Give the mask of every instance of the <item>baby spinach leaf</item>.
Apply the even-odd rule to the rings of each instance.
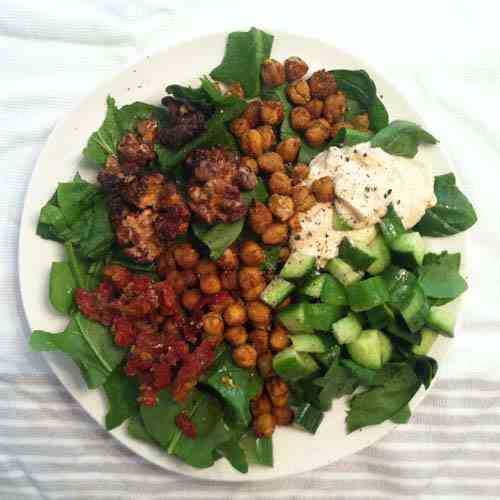
[[[280,262],[280,247],[276,246],[272,246],[268,247],[264,247],[264,251],[265,259],[261,265],[261,269],[266,272],[273,273],[277,270]]]
[[[449,253],[446,251],[444,251],[439,254],[433,253],[429,253],[425,254],[423,262],[424,266],[435,264],[445,264],[451,269],[458,272],[460,268],[461,260],[461,254],[457,252],[458,253]]]
[[[166,87],[166,93],[173,95],[177,99],[186,100],[195,105],[203,109],[208,111],[213,110],[213,103],[203,87],[194,88],[189,86],[174,85],[170,85]]]
[[[414,356],[414,370],[417,376],[426,389],[428,389],[432,380],[436,374],[438,370],[438,365],[437,361],[433,358],[429,356],[424,355],[422,356]]]
[[[328,142],[319,147],[313,147],[305,142],[303,140],[302,142],[298,157],[298,163],[304,163],[309,164],[315,156],[324,151],[334,145],[332,140]]]
[[[404,424],[408,422],[411,417],[411,411],[409,407],[409,405],[405,405],[399,412],[392,416],[390,420],[395,423],[400,424]]]
[[[204,224],[198,223],[192,223],[191,226],[196,237],[210,249],[210,258],[213,260],[217,260],[224,252],[238,237],[243,229],[244,219],[242,219],[232,223],[221,223],[210,227]]]
[[[141,418],[140,414],[135,414],[130,417],[127,424],[127,431],[129,435],[138,440],[153,444],[156,444],[153,438],[149,435]]]
[[[241,446],[236,438],[231,439],[231,440],[221,444],[216,447],[216,452],[227,459],[232,466],[238,471],[242,473],[248,473],[248,461],[245,453]]]
[[[249,191],[245,191],[241,192],[241,198],[245,201],[249,206],[253,200],[256,200],[265,203],[269,196],[266,186],[261,177],[257,177],[257,182],[256,186],[253,190]]]
[[[224,57],[221,64],[214,69],[210,74],[213,79],[229,84],[234,83],[240,83],[245,91],[245,95],[248,99],[260,95],[260,73],[261,63],[270,56],[274,36],[252,27],[249,32],[233,32],[228,35],[226,44]]]
[[[335,145],[339,145],[354,146],[354,145],[369,141],[373,135],[372,133],[368,132],[364,132],[353,129],[341,128],[330,143],[331,146]]]
[[[72,233],[66,221],[60,208],[51,201],[44,205],[41,210],[37,227],[37,234],[43,238],[58,241],[66,241],[72,239]]]
[[[309,402],[302,401],[301,403],[294,405],[294,424],[307,432],[311,434],[315,434],[323,420],[324,416],[324,412],[314,406]]]
[[[57,201],[66,223],[70,226],[78,220],[82,213],[91,207],[99,193],[99,188],[95,185],[81,180],[65,183],[59,183],[57,190]]]
[[[244,451],[249,463],[272,467],[273,465],[273,445],[272,438],[257,438],[253,432],[244,435],[240,441],[240,445]]]
[[[383,129],[388,126],[389,122],[389,118],[388,113],[385,106],[377,95],[375,95],[372,102],[368,109],[368,113],[370,126],[370,129],[376,132]]]
[[[365,110],[363,106],[359,103],[359,101],[353,98],[347,97],[347,109],[344,115],[344,119],[346,122],[350,122],[356,115],[360,114]]]
[[[70,310],[73,303],[73,294],[77,284],[70,266],[67,262],[53,262],[51,268],[49,279],[49,295],[50,301],[55,310],[63,314],[67,314]]]
[[[416,226],[415,229],[425,236],[440,237],[456,234],[466,230],[473,226],[477,220],[477,216],[473,207],[468,199],[457,187],[454,174],[450,173],[435,177],[434,190],[437,200],[437,204],[425,212],[424,216]]]
[[[377,371],[361,366],[349,359],[341,359],[340,363],[350,371],[354,377],[356,377],[359,383],[360,384],[366,387],[369,387],[373,385]]]
[[[416,124],[411,122],[400,120],[395,120],[383,129],[379,130],[371,140],[372,146],[381,148],[388,153],[411,158],[415,156],[418,149],[418,145],[423,144],[436,144],[438,141],[430,134]]]
[[[118,109],[116,113],[116,119],[121,133],[120,140],[124,133],[128,131],[134,131],[138,121],[148,119],[154,116],[158,119],[163,112],[162,109],[146,103],[136,101],[136,102],[124,106]]]

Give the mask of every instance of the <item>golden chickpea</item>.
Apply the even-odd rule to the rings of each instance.
[[[257,437],[271,437],[274,432],[276,426],[275,417],[269,413],[265,413],[267,414],[262,414],[257,417],[253,422],[254,433],[255,433]]]
[[[275,377],[270,380],[266,382],[265,387],[273,405],[277,407],[283,407],[288,405],[289,391],[288,385],[279,377]]]
[[[324,103],[322,100],[315,98],[308,102],[305,107],[309,112],[311,116],[312,119],[317,119],[321,117],[324,107]]]
[[[249,342],[255,349],[258,355],[270,350],[269,349],[269,332],[262,328],[258,328],[250,332],[248,336]]]
[[[222,314],[229,305],[235,302],[234,298],[232,296],[228,295],[215,303],[209,305],[209,310],[215,312],[220,313]]]
[[[259,132],[255,129],[250,129],[243,134],[239,139],[241,148],[246,155],[253,157],[259,157],[263,152],[263,144],[262,137]]]
[[[217,273],[217,267],[215,263],[209,259],[207,258],[202,258],[198,263],[195,269],[196,272],[201,275],[208,274],[213,274]]]
[[[271,319],[271,308],[262,302],[258,301],[255,301],[247,303],[247,309],[248,319],[257,325],[262,326],[266,326],[270,323]]]
[[[304,185],[298,185],[294,186],[292,195],[295,206],[298,211],[305,212],[309,210],[313,206],[316,204],[316,200],[314,196],[310,191],[308,187]]]
[[[203,294],[215,294],[221,291],[222,286],[219,277],[215,274],[203,274],[200,278],[200,288]]]
[[[253,158],[247,156],[243,156],[240,161],[241,165],[246,167],[251,171],[257,174],[259,169],[258,166],[257,161]]]
[[[304,80],[298,80],[289,84],[287,88],[287,95],[290,100],[296,105],[300,105],[302,106],[306,104],[311,100],[311,96],[310,89],[308,83]]]
[[[295,161],[300,149],[301,144],[301,140],[296,137],[289,137],[278,144],[276,148],[276,152],[282,157],[285,162],[291,162]]]
[[[327,176],[321,178],[314,181],[311,188],[317,200],[325,203],[332,202],[334,198],[334,184],[332,178]]]
[[[235,348],[232,353],[232,357],[237,366],[244,368],[253,368],[256,366],[257,358],[257,352],[254,347],[248,344],[243,344]]]
[[[228,290],[236,290],[238,287],[238,279],[236,270],[224,270],[220,275],[221,284],[223,289]]]
[[[273,193],[284,195],[291,193],[292,187],[292,182],[290,177],[283,172],[274,172],[271,176],[268,183],[269,189]]]
[[[282,63],[270,58],[263,61],[261,65],[261,77],[263,82],[265,86],[270,87],[275,87],[281,85],[285,82],[285,67]]]
[[[354,128],[352,124],[350,123],[341,121],[336,123],[332,124],[331,129],[331,136],[333,139],[342,128],[350,129]]]
[[[276,245],[283,242],[287,240],[288,236],[288,228],[287,224],[281,223],[273,223],[266,229],[262,235],[262,240],[265,244],[272,245]]]
[[[302,228],[300,220],[300,216],[297,212],[289,219],[288,224],[290,229],[294,232],[299,232]]]
[[[273,407],[272,414],[275,418],[276,424],[284,426],[289,425],[293,422],[294,414],[290,407],[287,406],[283,407]]]
[[[286,348],[289,344],[289,339],[287,330],[283,326],[278,325],[271,331],[270,338],[270,346],[272,350],[277,352],[281,351]]]
[[[303,78],[307,74],[308,70],[308,65],[299,57],[293,56],[286,59],[284,65],[286,80],[290,82]]]
[[[308,144],[309,144],[313,147],[319,147],[324,144],[326,140],[330,137],[330,127],[326,127],[323,123],[316,119],[307,129],[304,134],[304,136]]]
[[[243,88],[240,83],[236,83],[229,85],[225,93],[226,97],[231,95],[236,96],[242,99],[245,97],[245,93]]]
[[[362,113],[357,115],[351,120],[353,127],[357,130],[365,132],[369,130],[369,126],[370,126],[368,113]]]
[[[311,115],[307,109],[303,106],[293,107],[290,113],[290,121],[292,128],[299,131],[304,130],[308,127],[311,120]]]
[[[262,395],[257,399],[251,400],[250,406],[251,412],[254,417],[257,417],[263,414],[267,414],[271,413],[272,409],[271,403],[269,399],[266,395]]]
[[[315,72],[314,72],[308,81],[309,86],[311,95],[316,98],[324,99],[330,95],[335,93],[337,89],[335,78],[333,75],[325,70],[320,70]]]
[[[175,270],[171,270],[165,275],[165,280],[171,284],[174,290],[178,294],[182,294],[186,287],[186,284],[182,276],[181,272]]]
[[[257,361],[257,367],[262,378],[268,378],[274,375],[272,363],[273,356],[270,351],[266,351],[258,356]]]
[[[245,118],[240,117],[231,121],[230,125],[230,129],[233,134],[237,137],[240,137],[245,133],[250,130],[250,126],[248,122]]]
[[[181,244],[175,247],[174,252],[174,257],[178,265],[184,269],[191,269],[195,267],[198,263],[199,259],[199,254],[190,244],[186,243],[185,244]]]
[[[254,301],[260,299],[260,296],[266,287],[266,283],[264,280],[253,287],[248,289],[242,289],[241,292],[241,297],[246,301],[251,302],[249,301]]]
[[[262,234],[272,223],[272,214],[268,208],[262,203],[257,201],[250,209],[249,214],[249,220],[253,231],[257,234]]]
[[[227,329],[226,330],[224,335],[227,342],[229,342],[232,346],[236,347],[242,345],[246,343],[248,337],[246,329],[243,326],[239,325],[237,326],[233,326]]]
[[[261,135],[262,139],[263,150],[266,151],[270,150],[277,142],[275,133],[273,129],[270,125],[262,125],[256,128]]]
[[[239,259],[236,250],[232,247],[227,247],[222,256],[217,260],[218,266],[224,270],[238,269],[239,265]]]
[[[272,101],[268,100],[262,102],[260,111],[261,117],[261,122],[268,125],[273,126],[277,125],[283,121],[284,117],[284,113],[283,104],[278,101]]]
[[[326,98],[324,103],[324,107],[323,114],[328,122],[337,122],[342,120],[345,113],[347,109],[347,100],[345,95],[342,91],[337,91],[337,93],[331,95]]]
[[[184,308],[188,310],[192,310],[199,301],[201,297],[199,290],[198,290],[190,289],[192,290],[187,290],[183,293],[182,298],[182,304]]]
[[[196,287],[198,284],[198,280],[197,276],[193,270],[191,269],[186,269],[181,271],[181,275],[183,280],[184,280],[186,287],[191,288]]]
[[[224,312],[223,318],[227,325],[232,326],[239,326],[244,324],[247,320],[247,312],[245,308],[242,304],[236,302],[229,305]]]
[[[273,194],[270,198],[268,202],[268,206],[272,213],[276,218],[282,222],[287,221],[293,215],[294,211],[294,203],[291,197],[277,194]]]
[[[284,163],[282,157],[278,153],[274,152],[266,152],[257,158],[257,160],[260,170],[263,170],[264,172],[271,173],[284,170]]]
[[[293,184],[297,184],[305,180],[308,176],[310,171],[309,166],[303,163],[299,163],[297,164],[296,164],[292,171],[292,182]]]
[[[224,330],[224,322],[221,315],[215,312],[210,312],[203,315],[202,322],[204,331],[209,335],[214,336],[218,336],[223,334]]]
[[[283,262],[287,260],[290,254],[290,251],[289,247],[285,246],[284,246],[280,248],[279,257],[280,261],[282,261]]]
[[[241,288],[245,290],[250,289],[256,286],[261,284],[264,280],[262,272],[259,267],[245,266],[240,269],[238,274],[239,284]]]
[[[240,253],[240,257],[243,263],[247,266],[259,266],[263,263],[265,259],[265,255],[261,246],[256,242],[252,240],[246,240],[241,244]]]
[[[252,100],[248,105],[246,109],[242,114],[241,117],[247,120],[249,125],[252,129],[257,127],[260,123],[260,112],[261,100]]]
[[[314,125],[319,124],[330,130],[331,126],[329,122],[324,118],[319,118],[315,120],[313,120],[310,124],[310,125]]]

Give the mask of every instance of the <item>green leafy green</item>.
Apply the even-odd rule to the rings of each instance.
[[[304,163],[309,164],[315,156],[324,151],[334,145],[332,140],[328,142],[319,147],[314,147],[303,141],[302,142],[298,157],[298,163]]]
[[[216,452],[221,456],[225,457],[236,470],[242,473],[248,473],[248,460],[245,452],[236,438],[216,446]]]
[[[432,381],[438,370],[438,365],[437,361],[433,358],[429,356],[424,355],[422,356],[414,356],[414,370],[418,378],[425,387],[427,389]]]
[[[260,70],[262,62],[270,56],[274,36],[252,27],[248,32],[233,32],[228,35],[226,44],[224,57],[220,65],[215,68],[209,75],[214,79],[228,84],[235,83],[240,83],[245,91],[245,95],[248,99],[260,95]]]
[[[53,262],[51,268],[49,280],[49,296],[52,306],[59,312],[66,315],[70,310],[73,303],[73,294],[77,284],[72,272],[70,265],[66,262]]]
[[[273,445],[272,438],[257,438],[253,432],[249,432],[242,437],[240,444],[248,460],[248,462],[260,465],[272,467],[273,465]]]
[[[415,229],[425,236],[440,237],[456,234],[466,230],[473,226],[477,220],[477,216],[473,207],[465,195],[457,188],[454,174],[450,173],[435,177],[434,190],[437,200],[437,204],[426,211],[424,216],[416,226]]]
[[[264,262],[261,265],[261,269],[266,272],[274,273],[277,269],[280,263],[280,247],[276,246],[263,247],[265,258]]]
[[[379,130],[371,140],[372,146],[381,148],[388,153],[411,158],[417,154],[419,144],[436,144],[437,140],[430,134],[416,124],[411,122],[400,120],[395,120],[383,129]]]
[[[253,190],[249,191],[245,191],[240,194],[242,198],[249,206],[253,200],[259,201],[265,203],[269,197],[269,193],[268,192],[265,184],[261,177],[257,177],[257,182],[256,186]]]
[[[347,98],[347,109],[344,115],[344,119],[346,122],[350,122],[354,117],[362,113],[364,110],[363,106],[355,99],[348,97]]]
[[[58,241],[66,241],[72,239],[72,233],[66,221],[60,208],[55,204],[53,199],[41,208],[37,229],[37,234],[43,238]]]
[[[408,405],[402,407],[400,411],[393,415],[390,420],[395,423],[400,424],[404,424],[408,422],[411,417],[411,411]]]
[[[322,422],[324,417],[324,412],[314,406],[309,402],[302,402],[299,404],[294,406],[294,424],[301,428],[307,432],[314,434],[317,430]]]
[[[138,440],[153,444],[156,444],[154,440],[148,433],[142,420],[141,414],[135,414],[130,417],[127,424],[127,431],[129,435]]]
[[[352,373],[352,376],[356,377],[360,385],[367,387],[369,387],[373,385],[377,373],[376,371],[362,366],[349,359],[341,359],[340,363]]]
[[[200,223],[194,223],[190,225],[196,237],[210,249],[210,258],[213,260],[217,260],[224,252],[238,237],[242,231],[244,223],[243,219],[232,223],[223,223],[215,225],[211,227]]]
[[[99,189],[96,185],[80,180],[71,182],[59,183],[57,190],[57,199],[58,205],[67,224],[70,226],[78,220],[82,213],[91,207],[99,193]]]
[[[363,132],[353,129],[341,128],[337,133],[329,145],[341,145],[352,146],[369,141],[373,134],[369,132]]]
[[[177,99],[190,101],[189,102],[206,110],[213,110],[213,104],[212,100],[203,87],[193,88],[189,86],[174,85],[166,86],[166,93],[173,95]]]

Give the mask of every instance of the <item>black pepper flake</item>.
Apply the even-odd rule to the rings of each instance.
[[[308,231],[307,234],[308,237],[312,237],[312,232],[310,231]]]
[[[401,200],[398,200],[397,202],[398,206],[401,202]]]
[[[299,241],[301,240],[301,236],[300,235],[296,235],[294,238],[295,241]]]
[[[367,185],[365,188],[365,192],[369,192],[370,190],[370,189]]]
[[[363,157],[367,157],[368,156],[366,152],[364,154],[363,152]]]
[[[347,156],[345,159],[346,162],[349,162],[350,160],[349,156],[348,158]]]

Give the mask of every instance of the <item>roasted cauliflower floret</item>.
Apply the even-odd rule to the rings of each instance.
[[[163,176],[160,174],[151,174],[140,177],[127,185],[122,194],[123,198],[129,203],[140,209],[151,207],[155,209],[158,207],[161,195],[162,195],[165,189],[165,182]]]
[[[191,214],[186,202],[177,189],[175,183],[171,182],[166,184],[159,201],[159,213],[155,223],[156,232],[160,240],[172,240],[181,235],[185,234],[188,230]]]

